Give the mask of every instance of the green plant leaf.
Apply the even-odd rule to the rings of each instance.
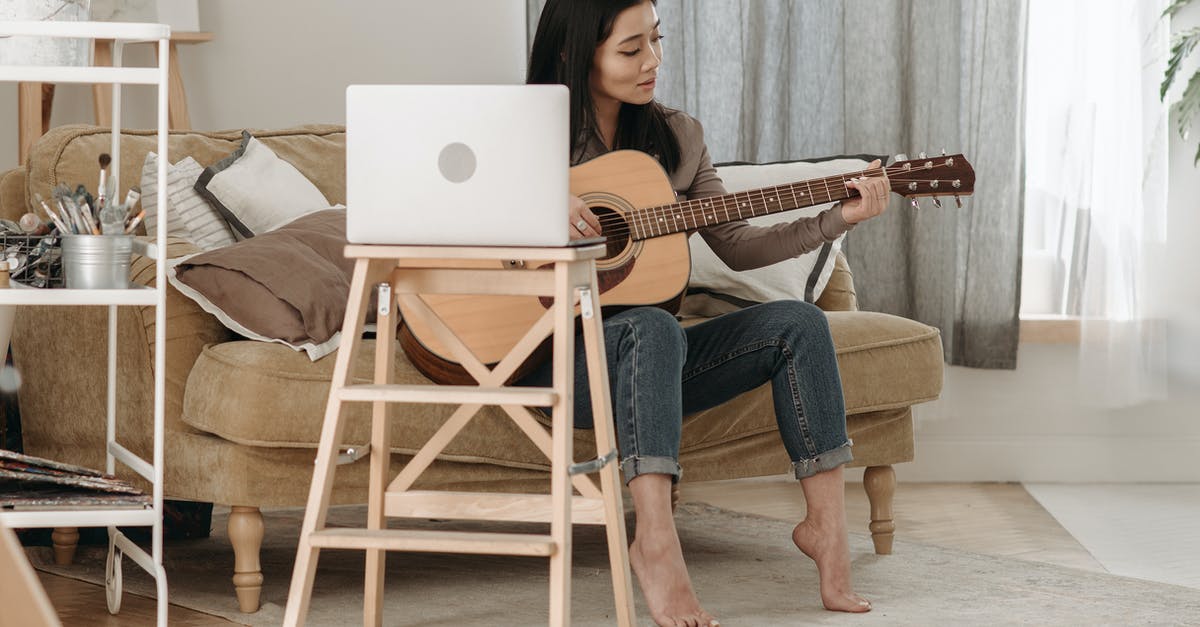
[[[1175,0],[1163,11],[1162,17],[1171,17],[1183,7],[1191,2],[1193,0]]]
[[[1181,137],[1186,140],[1190,126],[1191,120],[1200,110],[1200,71],[1197,71],[1191,78],[1180,101],[1173,105],[1172,109],[1177,116],[1178,128]]]
[[[1164,80],[1161,85],[1160,92],[1160,100],[1164,100],[1166,94],[1174,80],[1182,62],[1200,42],[1200,26],[1177,33],[1173,36],[1173,43]]]

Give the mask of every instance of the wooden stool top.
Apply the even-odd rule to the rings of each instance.
[[[345,247],[346,258],[419,259],[518,259],[544,261],[577,261],[600,258],[605,254],[606,246],[602,244],[597,244],[575,247],[504,247],[482,246],[431,246],[409,245],[368,245],[352,244]]]

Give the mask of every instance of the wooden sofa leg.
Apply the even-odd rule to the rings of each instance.
[[[228,524],[228,534],[234,551],[235,563],[233,580],[241,612],[251,613],[259,611],[263,578],[260,563],[260,553],[264,532],[263,519],[259,507],[241,506],[232,506]]]
[[[877,554],[887,555],[892,553],[895,525],[893,518],[893,504],[896,481],[894,468],[889,465],[866,467],[863,482],[869,500],[871,521],[869,527]]]
[[[77,548],[80,535],[77,527],[60,527],[53,530],[51,537],[54,555],[54,561],[56,565],[63,566],[70,565],[73,561]]]

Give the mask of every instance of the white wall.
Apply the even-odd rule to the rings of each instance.
[[[345,123],[344,90],[351,83],[468,83],[523,82],[525,61],[525,1],[517,0],[356,0],[353,4],[315,0],[204,0],[199,6],[201,28],[216,34],[214,42],[180,47],[179,59],[185,82],[193,128],[212,130],[238,128],[276,128],[309,123]],[[0,125],[0,172],[17,164],[16,85],[0,82],[0,119],[9,121]],[[53,125],[93,121],[90,86],[59,86],[52,118]],[[127,127],[153,128],[154,98],[144,91],[124,98],[123,113]],[[152,51],[147,45],[128,48],[127,65],[153,63]],[[149,88],[125,87],[127,92]]]

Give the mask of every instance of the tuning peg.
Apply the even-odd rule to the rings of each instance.
[[[939,209],[943,208],[939,197],[934,196],[936,197],[933,197],[933,204],[935,208]]]
[[[904,153],[898,153],[894,158],[894,162],[906,161],[908,160],[908,156]]]
[[[946,156],[947,154],[945,148],[942,148],[941,152],[941,156]]]
[[[913,198],[911,199],[910,200],[911,208],[915,210],[919,210],[920,206],[917,198]]]
[[[926,158],[926,154],[924,151],[920,151],[922,152],[919,152],[918,157],[920,159],[924,159]]]
[[[954,196],[957,207],[957,208],[962,209],[963,205],[961,198],[957,195]]]

